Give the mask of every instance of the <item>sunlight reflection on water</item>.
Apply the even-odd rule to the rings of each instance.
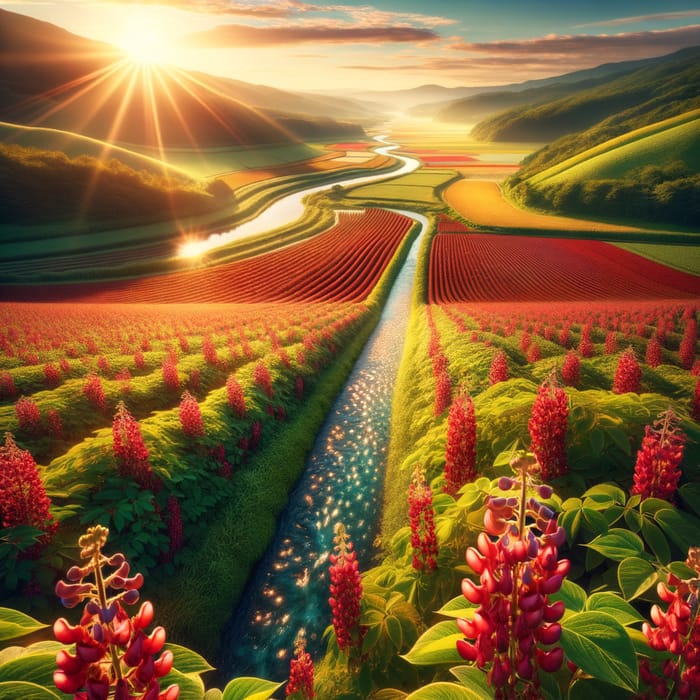
[[[333,530],[336,522],[343,522],[355,545],[361,568],[369,566],[381,503],[384,465],[389,436],[390,406],[409,315],[416,257],[421,235],[413,244],[407,260],[395,282],[379,323],[361,354],[316,439],[300,481],[289,497],[289,504],[279,520],[277,534],[265,557],[257,568],[238,608],[227,625],[222,641],[223,652],[219,667],[226,678],[249,675],[279,680],[287,678],[295,638],[300,628],[305,628],[308,652],[316,656],[321,648],[321,636],[331,619],[328,601],[328,555],[333,545]],[[410,213],[425,226],[425,218]]]

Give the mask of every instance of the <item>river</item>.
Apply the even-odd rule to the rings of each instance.
[[[222,656],[218,665],[223,678],[250,675],[283,681],[287,676],[295,638],[300,628],[304,631],[309,652],[316,656],[322,651],[321,636],[331,620],[328,598],[328,556],[333,546],[334,525],[340,521],[344,524],[357,550],[361,569],[369,566],[378,524],[389,432],[391,402],[409,317],[418,248],[427,224],[425,217],[411,212],[400,211],[421,223],[422,229],[394,283],[379,321],[331,409],[309,455],[302,477],[290,495],[288,504],[280,519],[274,540],[249,582],[239,605],[226,627],[222,640]]]

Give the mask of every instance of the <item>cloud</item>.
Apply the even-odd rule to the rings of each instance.
[[[414,43],[432,41],[441,38],[431,29],[403,26],[354,26],[347,24],[327,23],[292,26],[279,26],[257,27],[236,24],[222,25],[206,30],[189,34],[182,40],[186,46],[196,48],[245,48],[306,43]]]
[[[576,25],[578,27],[609,26],[621,26],[631,24],[635,24],[653,21],[672,21],[689,18],[700,17],[700,9],[692,9],[694,10],[662,12],[644,15],[625,17],[608,20],[604,20]]]
[[[576,57],[587,65],[599,64],[608,61],[619,61],[670,53],[685,47],[700,44],[700,25],[690,25],[674,29],[628,33],[588,35],[549,35],[532,39],[516,41],[473,42],[457,41],[449,47],[454,50],[475,54],[495,55],[504,58],[509,56],[548,57],[555,60],[564,57],[571,59]]]

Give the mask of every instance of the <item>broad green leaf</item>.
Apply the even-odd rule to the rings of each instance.
[[[586,591],[575,583],[567,579],[564,579],[561,588],[557,593],[550,596],[550,601],[555,601],[560,600],[564,601],[567,610],[575,612],[580,612],[584,610],[587,598]]]
[[[644,621],[645,619],[627,602],[618,595],[608,591],[594,593],[586,600],[586,611],[598,611],[605,612],[611,615],[624,626]]]
[[[487,675],[486,673],[474,665],[462,665],[451,668],[450,671],[461,684],[466,687],[474,690],[483,692],[485,698],[493,698],[493,691],[488,684]]]
[[[213,688],[206,691],[204,695],[202,700],[223,700],[223,692],[217,688]]]
[[[46,625],[19,611],[10,608],[0,607],[0,641],[4,641],[20,637],[46,627]]]
[[[402,691],[391,688],[385,688],[387,689],[382,689],[376,692],[372,695],[373,700],[404,700],[408,697],[406,693]]]
[[[457,651],[456,642],[464,637],[457,627],[455,621],[450,620],[440,622],[429,629],[419,638],[409,652],[401,657],[410,663],[418,666],[442,664],[453,664],[463,662],[462,658]]]
[[[471,619],[474,611],[478,606],[467,600],[464,596],[460,594],[446,603],[443,607],[438,610],[437,613],[448,617]]]
[[[389,639],[392,643],[397,651],[401,650],[403,643],[403,633],[401,623],[397,617],[391,615],[386,618],[386,632]]]
[[[640,513],[643,515],[649,514],[654,515],[659,509],[667,509],[669,505],[668,501],[656,498],[646,498],[641,501],[640,506]]]
[[[284,684],[252,677],[241,677],[234,679],[227,684],[223,692],[223,700],[267,700]]]
[[[617,428],[609,428],[605,430],[606,434],[619,449],[626,455],[630,455],[631,453],[630,439],[625,430]]]
[[[609,700],[615,697],[619,692],[615,687],[594,678],[579,678],[574,681],[570,688],[567,696],[567,700]]]
[[[625,599],[629,601],[637,597],[657,583],[657,574],[655,569],[648,561],[635,557],[631,557],[622,561],[619,565],[617,574],[619,587]]]
[[[60,700],[60,696],[54,692],[42,686],[33,683],[22,681],[6,681],[0,683],[0,700]]]
[[[678,492],[684,504],[694,512],[698,516],[700,516],[700,484],[696,483],[687,483],[680,488]]]
[[[638,687],[638,671],[635,651],[631,641],[624,628],[614,617],[599,611],[594,612],[582,612],[562,620],[561,644],[567,657],[585,672],[602,681],[633,691]]]
[[[665,533],[685,554],[691,546],[697,546],[700,541],[700,521],[692,516],[681,512],[672,507],[668,506],[656,511],[654,517]]]
[[[37,653],[26,653],[3,664],[0,668],[0,682],[9,681],[25,681],[47,687],[53,686],[53,673],[56,669],[56,652],[39,652]]]
[[[159,681],[162,689],[168,688],[170,685],[177,684],[180,689],[179,700],[202,700],[205,688],[202,680],[198,674],[185,674],[181,672],[176,668],[172,668],[170,672]]]
[[[626,501],[626,494],[620,487],[615,484],[607,483],[601,483],[589,488],[586,492],[582,494],[583,499],[586,497],[597,498],[601,496],[605,499],[613,501],[620,504],[624,504]]]
[[[660,563],[665,564],[669,563],[671,556],[670,548],[667,540],[664,534],[658,526],[648,519],[644,518],[641,523],[641,533],[645,541]]]
[[[633,557],[641,555],[644,550],[644,543],[636,534],[621,528],[614,528],[609,530],[607,534],[596,537],[588,546],[606,557],[618,562],[628,557]]]
[[[581,511],[584,523],[594,532],[600,534],[605,534],[608,530],[608,523],[605,517],[599,511],[589,508],[582,507]]]
[[[580,508],[567,510],[561,513],[558,519],[558,523],[563,527],[566,533],[568,541],[570,545],[574,543],[578,535],[580,529],[582,517]]]
[[[176,644],[168,643],[165,648],[170,650],[173,654],[173,667],[183,674],[200,674],[214,669],[202,656],[190,649]]]
[[[485,695],[482,691],[453,683],[443,682],[437,682],[424,686],[416,691],[407,696],[406,700],[492,700],[494,694]]]

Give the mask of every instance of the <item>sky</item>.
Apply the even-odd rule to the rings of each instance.
[[[0,0],[1,8],[50,22],[82,36],[118,45],[140,60],[172,64],[221,76],[289,90],[354,92],[406,89],[426,84],[439,84],[447,87],[500,85],[556,75],[605,63],[663,55],[687,46],[700,45],[700,2],[629,0],[341,0],[338,4],[305,0],[154,0],[142,3],[131,0]]]

